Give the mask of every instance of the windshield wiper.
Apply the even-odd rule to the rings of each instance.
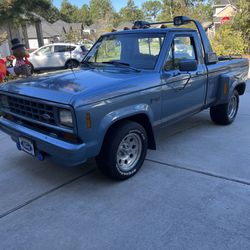
[[[131,66],[129,65],[131,64],[123,62],[117,61],[104,61],[100,63],[109,64],[120,66],[124,66],[128,67],[128,68],[133,70],[137,72],[141,72],[141,70]]]

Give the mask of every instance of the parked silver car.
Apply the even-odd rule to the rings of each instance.
[[[31,53],[30,56],[29,61],[30,61],[32,65],[34,70],[48,69],[53,68],[65,68],[78,67],[80,62],[81,62],[87,53],[87,51],[88,51],[84,45],[78,45],[70,43],[53,43],[55,44],[51,44],[43,46],[36,50]]]

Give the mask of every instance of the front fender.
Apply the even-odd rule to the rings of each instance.
[[[98,130],[99,132],[98,136],[99,142],[97,143],[98,147],[98,152],[100,152],[103,141],[106,134],[109,128],[116,123],[120,121],[128,118],[133,116],[143,114],[147,116],[151,124],[153,124],[154,118],[153,112],[151,108],[148,104],[135,104],[133,105],[117,109],[105,115],[102,119]]]

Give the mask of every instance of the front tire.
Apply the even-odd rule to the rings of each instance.
[[[135,122],[127,121],[120,125],[113,128],[108,134],[104,142],[100,155],[96,159],[97,164],[101,171],[107,176],[113,179],[120,180],[124,180],[130,178],[138,172],[142,165],[146,156],[148,145],[148,141],[147,134],[144,128],[139,124]]]
[[[239,105],[239,95],[237,91],[235,89],[234,91],[228,102],[224,104],[215,106],[210,108],[210,116],[212,121],[217,124],[224,125],[228,125],[232,123],[234,121],[237,114],[238,109]]]

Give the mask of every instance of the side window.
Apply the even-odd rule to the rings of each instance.
[[[162,38],[141,38],[143,39],[138,39],[139,48],[139,52],[142,54],[151,55],[158,55],[160,51],[162,42]]]
[[[36,52],[36,55],[45,55],[50,54],[52,50],[52,46],[47,46],[42,48]]]
[[[68,52],[72,51],[77,47],[73,46],[69,46],[61,45],[56,45],[54,51],[56,53],[64,52]]]
[[[57,53],[62,52],[66,52],[66,46],[62,46],[56,45],[54,48],[54,52]]]
[[[75,50],[76,46],[67,46],[67,51],[71,51]]]
[[[193,37],[186,36],[178,37],[175,37],[173,41],[167,58],[164,69],[167,70],[179,69],[178,68],[179,66],[178,65],[180,60],[187,59],[192,59],[197,60],[194,41]]]

